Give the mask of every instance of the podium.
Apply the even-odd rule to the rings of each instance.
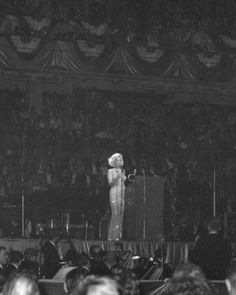
[[[125,206],[124,227],[124,231],[125,239],[130,240],[157,240],[162,233],[163,235],[164,213],[164,201],[163,197],[164,193],[164,182],[163,178],[156,176],[136,176],[133,183],[127,186],[125,200],[126,198]]]

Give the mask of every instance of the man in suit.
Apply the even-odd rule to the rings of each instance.
[[[189,258],[190,261],[200,266],[208,279],[215,280],[220,280],[225,279],[227,270],[229,266],[231,261],[232,251],[231,246],[228,240],[224,239],[220,233],[221,227],[220,221],[216,217],[209,222],[208,227],[208,236],[198,239],[192,251],[190,251]]]
[[[48,241],[45,242],[42,247],[42,252],[44,256],[44,263],[42,267],[42,271],[43,275],[46,279],[51,279],[56,274],[60,267],[61,258],[57,249],[57,245],[60,240],[60,233],[59,231],[55,229],[51,229],[48,234]]]

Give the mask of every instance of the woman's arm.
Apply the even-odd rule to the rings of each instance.
[[[118,179],[119,179],[119,175],[115,175],[113,170],[111,169],[109,170],[108,171],[108,175],[107,173],[108,181],[109,185],[111,186],[115,185]]]

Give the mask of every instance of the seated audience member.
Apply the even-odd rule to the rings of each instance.
[[[23,274],[19,273],[10,280],[4,285],[2,294],[5,295],[40,295],[40,292],[37,284],[36,281],[26,274]]]
[[[24,252],[24,258],[20,266],[21,271],[22,270],[26,270],[30,272],[35,274],[36,275],[38,274],[39,266],[38,262],[36,261],[37,257],[37,250],[33,248],[27,248]]]
[[[215,217],[208,225],[208,234],[206,237],[198,239],[194,247],[189,254],[189,260],[194,263],[200,266],[208,279],[216,280],[220,280],[225,279],[227,270],[229,266],[231,261],[232,251],[231,246],[228,240],[224,239],[219,233],[221,226],[219,220]]]
[[[57,249],[57,245],[60,240],[60,234],[58,230],[54,229],[55,230],[50,230],[48,234],[48,241],[43,244],[42,248],[42,252],[44,256],[44,262],[42,266],[42,275],[47,279],[51,279],[57,272],[60,268],[60,264],[61,260],[59,253]]]
[[[236,295],[236,263],[234,260],[230,266],[228,270],[225,282],[226,284],[229,295]]]
[[[15,274],[18,270],[20,266],[23,259],[23,254],[19,251],[15,251],[13,250],[9,252],[9,263],[6,268],[7,277],[9,278],[10,277]]]
[[[6,281],[7,277],[7,273],[6,268],[8,261],[8,254],[6,248],[1,246],[0,249],[0,291],[1,291],[3,286]]]
[[[118,283],[114,280],[110,278],[105,277],[89,276],[88,276],[79,283],[72,293],[74,295],[102,295],[107,294],[118,295],[122,295],[122,290]]]

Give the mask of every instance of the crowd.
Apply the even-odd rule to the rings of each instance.
[[[2,294],[11,295],[31,295],[40,294],[40,290],[37,283],[38,278],[44,278],[64,281],[64,291],[68,294],[79,295],[104,294],[104,292],[110,294],[138,295],[146,293],[139,281],[143,279],[164,279],[164,285],[154,290],[155,294],[173,294],[218,295],[216,287],[210,283],[209,279],[221,280],[225,279],[229,294],[235,294],[235,289],[236,267],[235,261],[231,262],[232,256],[229,242],[219,235],[220,225],[219,220],[215,218],[209,222],[208,227],[209,233],[204,236],[199,236],[188,263],[182,264],[173,268],[169,266],[168,271],[164,265],[158,264],[158,259],[153,273],[151,267],[146,265],[135,262],[128,267],[124,267],[119,257],[119,251],[105,252],[97,245],[91,246],[89,254],[83,253],[78,254],[76,250],[72,247],[67,253],[63,259],[63,264],[57,249],[57,244],[60,238],[60,233],[56,230],[51,230],[48,236],[48,240],[43,243],[41,256],[43,256],[42,264],[38,264],[36,257],[37,253],[32,247],[25,250],[24,255],[18,251],[12,251],[8,254],[4,247],[0,247],[0,283],[2,290]],[[155,278],[153,277],[154,272],[156,274]]]

